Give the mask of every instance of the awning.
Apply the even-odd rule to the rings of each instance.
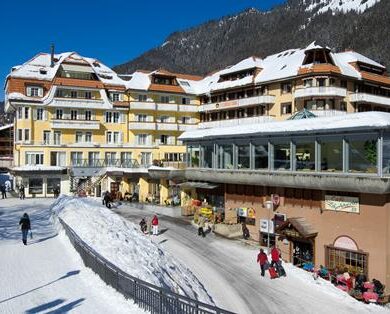
[[[281,235],[292,238],[310,238],[314,237],[319,233],[312,227],[313,226],[304,219],[306,218],[300,217],[292,217],[294,218],[289,218],[276,229],[275,232]]]
[[[94,73],[94,70],[89,65],[87,66],[80,65],[68,64],[62,64],[62,66],[63,70],[73,72],[79,72]]]
[[[210,189],[214,189],[218,187],[218,185],[205,182],[197,182],[189,181],[187,182],[186,182],[178,184],[181,188],[195,188]]]

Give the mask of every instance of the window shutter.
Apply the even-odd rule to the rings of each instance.
[[[125,113],[123,112],[120,113],[119,122],[121,123],[125,123],[126,121]]]
[[[31,96],[31,87],[27,87],[27,91],[26,89],[27,96]]]
[[[32,108],[33,110],[33,117],[34,121],[37,120],[37,114],[38,108]]]
[[[43,120],[48,120],[48,113],[47,109],[43,109]]]
[[[107,131],[105,131],[105,140],[106,144],[108,144]]]
[[[124,100],[124,96],[121,92],[119,95],[119,101],[123,101]]]
[[[38,88],[38,95],[39,97],[43,97],[43,88]]]
[[[91,110],[91,120],[96,120],[95,113],[95,111]]]
[[[123,132],[119,132],[119,144],[123,144]]]
[[[85,118],[85,111],[83,110],[78,110],[77,115],[77,119],[80,120],[84,120]]]

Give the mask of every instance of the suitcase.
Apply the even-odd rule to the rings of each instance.
[[[284,267],[280,264],[282,263],[277,263],[276,266],[276,270],[279,276],[280,277],[284,276],[285,278],[286,274]]]
[[[273,279],[278,278],[278,275],[274,267],[271,267],[267,270],[269,270],[270,278]]]

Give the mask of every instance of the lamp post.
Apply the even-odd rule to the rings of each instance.
[[[273,212],[273,202],[271,201],[266,201],[265,203],[265,207],[268,209],[268,213],[267,230],[267,252],[269,255],[270,243],[270,214],[272,210]]]

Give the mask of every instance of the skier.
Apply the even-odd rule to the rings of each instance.
[[[21,200],[24,200],[25,198],[25,188],[23,184],[21,184],[19,188],[19,195]]]
[[[30,220],[28,214],[26,213],[25,212],[20,220],[19,224],[22,231],[22,240],[24,245],[27,245],[27,239],[28,231],[31,230]]]
[[[154,235],[158,235],[158,219],[157,215],[154,215],[154,216],[152,220],[152,234]]]
[[[147,232],[147,223],[145,217],[144,217],[139,224],[141,229],[141,233],[142,231],[145,235]]]
[[[265,274],[265,270],[266,270],[269,268],[269,264],[267,255],[265,254],[263,249],[260,249],[260,252],[257,257],[257,263],[261,264],[260,265],[261,271],[261,275],[263,278]]]

